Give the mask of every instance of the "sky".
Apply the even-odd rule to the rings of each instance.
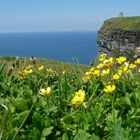
[[[105,20],[112,17],[117,17],[121,11],[122,13],[123,11],[124,16],[140,16],[140,0],[0,0],[0,32],[45,32],[68,31],[98,31],[102,25]]]

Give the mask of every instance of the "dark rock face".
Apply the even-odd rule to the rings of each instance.
[[[140,49],[137,48],[140,48],[140,32],[133,31],[129,31],[117,28],[117,26],[112,26],[114,27],[103,25],[101,29],[99,30],[98,34],[98,38],[97,42],[99,46],[99,52],[104,52],[117,57],[117,56],[124,55],[128,57],[132,57],[136,55],[140,55],[140,52],[136,50],[140,50]]]

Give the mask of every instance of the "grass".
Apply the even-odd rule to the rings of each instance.
[[[22,58],[18,66],[15,67],[9,75],[4,71],[8,68],[7,66],[15,62],[15,58],[1,58],[0,79],[0,140],[44,140],[48,139],[53,140],[110,140],[129,140],[140,139],[140,124],[139,126],[140,118],[140,59],[135,60],[133,63],[128,61],[125,57],[122,56],[117,58],[109,58],[106,54],[99,56],[98,64],[93,67],[69,64],[58,62],[51,60],[37,59],[35,65],[32,64],[32,61],[27,58]]]
[[[47,69],[51,68],[56,71],[59,72],[60,72],[65,69],[72,70],[79,69],[83,71],[85,71],[90,67],[87,65],[77,64],[65,62],[62,62],[50,59],[44,58],[37,58],[35,59],[36,63],[36,67],[38,67],[42,65],[43,65],[47,68],[49,68]],[[16,58],[17,57],[12,57],[6,56],[4,57],[0,57],[0,64],[2,64],[4,60],[5,62],[6,60],[6,67],[9,66],[13,66],[11,65],[15,62]],[[26,65],[24,66],[28,65],[32,65],[32,60],[29,58],[20,58],[20,62],[22,65],[22,66]]]
[[[140,32],[140,16],[136,16],[134,17],[124,17],[112,18],[108,20],[105,21],[104,29],[110,27],[124,30],[129,31]]]

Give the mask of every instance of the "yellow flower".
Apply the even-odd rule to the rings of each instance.
[[[28,67],[27,65],[25,69],[28,70],[32,69],[34,67],[32,65],[28,65]]]
[[[119,68],[117,71],[117,73],[120,77],[123,73],[123,72],[122,68]]]
[[[83,90],[78,90],[78,92],[75,92],[75,95],[79,96],[83,95],[81,96],[85,95],[85,91]]]
[[[44,66],[41,66],[37,69],[40,71],[44,69]]]
[[[91,72],[95,70],[95,68],[93,67],[91,68],[90,69]]]
[[[107,85],[104,89],[105,92],[108,93],[112,93],[114,90],[115,92],[116,86],[114,85]]]
[[[105,54],[100,55],[99,59],[97,59],[101,62],[102,62],[106,59],[107,55],[108,54],[103,53]]]
[[[129,64],[130,63],[126,62],[120,67],[118,68],[121,70],[123,71],[121,72],[125,72],[129,70]]]
[[[71,101],[71,103],[75,105],[79,105],[83,103],[85,98],[85,91],[84,90],[80,90],[77,92],[75,92],[75,95]]]
[[[136,65],[134,64],[130,64],[129,68],[132,69],[136,68]]]
[[[114,64],[114,60],[113,57],[111,57],[108,59],[103,61],[103,64],[106,66],[112,66]]]
[[[86,72],[85,75],[87,76],[91,75],[91,72]]]
[[[123,72],[127,73],[131,73],[131,69],[137,68],[136,67],[136,65],[134,64],[130,64],[127,62],[126,61],[122,67]]]
[[[84,82],[86,82],[90,80],[91,78],[91,76],[89,75],[87,76],[86,76],[82,78]]]
[[[33,70],[31,69],[30,68],[29,73],[33,73]]]
[[[100,70],[95,70],[91,73],[94,75],[99,76],[100,72]]]
[[[66,73],[65,69],[63,72],[62,70],[62,74],[65,75]]]
[[[47,87],[46,89],[44,88],[40,89],[40,90],[39,94],[44,96],[48,96],[51,92],[51,87]]]
[[[51,69],[47,69],[48,74],[49,73],[53,73],[53,70],[50,68]]]
[[[25,69],[24,71],[23,69],[24,76],[25,76],[32,73],[34,71],[31,69],[29,70]]]
[[[118,74],[114,74],[113,77],[114,80],[116,80],[120,79],[120,76]]]
[[[138,71],[140,74],[140,69]]]
[[[46,69],[47,73],[47,75],[52,75],[56,73],[56,71],[55,71],[50,68],[51,69]]]
[[[125,73],[128,69],[128,66],[123,66],[122,69]]]
[[[18,74],[20,80],[21,78],[21,80],[25,78],[25,76],[29,75],[29,74],[33,73],[33,69],[30,68],[34,68],[30,65],[29,65],[27,66],[26,67],[26,68],[19,71]]]
[[[117,63],[120,64],[121,64],[126,61],[126,57],[122,56],[121,56],[117,58],[116,59]]]
[[[102,62],[100,65],[99,63],[96,67],[98,68],[96,69],[101,69],[105,66]]]
[[[136,64],[140,64],[140,58],[137,58],[135,62]]]
[[[105,69],[107,70],[102,70],[101,75],[103,76],[107,76],[109,74],[110,70],[111,69]]]
[[[83,78],[84,82],[86,82],[90,80],[91,78],[91,74],[93,73],[89,72],[86,72],[84,77]]]

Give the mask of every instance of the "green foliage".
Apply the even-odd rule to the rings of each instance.
[[[121,67],[121,65],[117,66],[109,66],[110,72],[107,76],[92,75],[89,80],[85,81],[82,79],[90,73],[85,74],[81,69],[65,69],[58,71],[52,69],[48,71],[48,67],[45,67],[41,70],[38,69],[38,65],[33,66],[29,69],[23,63],[18,67],[14,68],[12,73],[9,77],[5,73],[6,65],[4,62],[1,68],[0,91],[0,140],[26,140],[24,139],[33,140],[44,140],[48,139],[53,140],[120,140],[131,140],[140,138],[140,89],[140,75],[138,71],[139,64],[136,69],[132,69],[130,73],[123,73],[119,80],[112,80],[113,73],[117,71],[117,67]],[[85,91],[85,96],[84,101],[80,104],[72,104],[71,100],[73,99],[76,94],[80,94],[77,90]],[[117,87],[113,93],[105,93],[104,88],[108,83],[114,84]],[[41,89],[47,89],[47,87],[51,87],[50,93],[48,90],[48,94],[40,94]]]
[[[140,16],[135,16],[133,17],[124,17],[112,18],[106,21],[105,22],[105,28],[110,26],[111,27],[116,27],[114,28],[130,31],[139,32],[140,30],[140,24],[139,26],[140,22]]]

